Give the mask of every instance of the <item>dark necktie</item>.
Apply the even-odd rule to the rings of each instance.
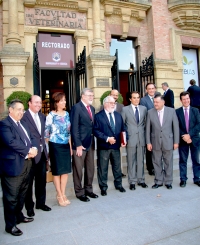
[[[110,119],[110,125],[112,129],[112,130],[115,134],[115,126],[111,113],[109,113]]]
[[[135,107],[135,116],[137,124],[139,124],[139,114],[138,109],[139,108]]]
[[[92,115],[89,104],[88,106],[86,106],[88,112],[91,119],[92,121]]]
[[[189,109],[185,108],[185,121],[187,133],[189,130],[189,121],[188,110]]]
[[[19,122],[17,122],[18,128],[20,132],[22,139],[24,139],[24,140],[25,146],[26,144],[29,148],[33,147],[31,145],[31,143],[29,139],[21,126]]]

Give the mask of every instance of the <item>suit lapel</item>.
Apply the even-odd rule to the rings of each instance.
[[[23,140],[25,140],[22,136],[18,127],[14,121],[8,116],[8,119],[11,124],[12,124],[19,136],[25,145],[25,141]],[[20,123],[24,126],[21,122]]]
[[[102,111],[102,112],[104,119],[106,122],[111,131],[113,132],[112,128],[111,127],[110,123],[106,114],[105,110]],[[115,123],[116,125],[116,121],[115,119]],[[115,118],[116,120],[116,117]]]
[[[187,132],[186,128],[185,119],[183,108],[181,106],[180,111],[180,121],[182,121],[186,131]],[[189,112],[189,114],[190,114],[190,113]],[[190,118],[190,115],[189,116]]]
[[[43,131],[44,133],[45,127],[44,121],[40,112],[38,114],[40,119],[41,127],[41,136]]]
[[[129,105],[129,110],[130,114],[135,122],[136,123],[137,123],[136,120],[135,115],[133,110],[132,105]]]
[[[82,102],[80,102],[80,104],[84,113],[89,120],[91,121],[90,115],[89,115],[88,111]],[[92,112],[92,110],[90,111]],[[91,110],[91,107],[90,108]],[[92,114],[93,114],[94,113],[92,113]]]
[[[28,109],[25,113],[27,113],[27,117],[30,122],[35,128],[37,130],[38,134],[40,134],[34,120],[33,119],[33,118],[30,112],[29,111]],[[41,122],[41,119],[40,120]]]

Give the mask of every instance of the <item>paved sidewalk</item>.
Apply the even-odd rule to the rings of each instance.
[[[146,244],[163,245],[175,245],[179,244],[192,245],[200,245],[200,188],[192,183],[192,174],[189,174],[186,188],[179,188],[179,178],[175,176],[173,184],[173,189],[169,190],[164,187],[153,190],[151,187],[153,183],[153,177],[148,176],[146,182],[150,188],[144,189],[137,185],[135,192],[128,189],[127,178],[123,179],[123,186],[127,189],[125,194],[113,189],[112,177],[110,177],[108,195],[104,197],[101,196],[99,189],[95,192],[100,195],[98,199],[92,199],[87,203],[80,202],[74,195],[68,196],[71,201],[71,205],[64,207],[58,206],[55,199],[55,195],[48,197],[47,204],[52,207],[52,212],[46,212],[39,210],[35,210],[36,213],[34,222],[27,224],[19,224],[18,227],[25,233],[19,237],[12,236],[4,231],[3,207],[0,208],[0,244],[25,245],[124,245],[142,245]],[[49,184],[53,192],[53,185]]]

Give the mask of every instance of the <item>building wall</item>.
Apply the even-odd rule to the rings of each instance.
[[[4,110],[4,101],[3,86],[3,68],[0,62],[0,119],[1,117],[1,112],[5,111]],[[3,20],[2,5],[0,5],[0,50],[2,49],[3,45]]]

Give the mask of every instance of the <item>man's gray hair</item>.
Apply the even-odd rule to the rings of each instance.
[[[81,92],[81,96],[85,94],[86,92],[90,92],[93,93],[93,90],[89,88],[83,88]]]
[[[167,82],[165,82],[160,85],[162,85],[168,87],[169,87]]]
[[[106,97],[105,97],[103,101],[103,106],[107,101],[108,103],[110,99],[111,99],[115,100],[114,99],[112,96],[108,96]]]
[[[8,110],[9,108],[13,108],[14,109],[16,104],[19,103],[21,103],[23,106],[23,102],[22,101],[18,99],[15,99],[11,101],[8,106]]]

